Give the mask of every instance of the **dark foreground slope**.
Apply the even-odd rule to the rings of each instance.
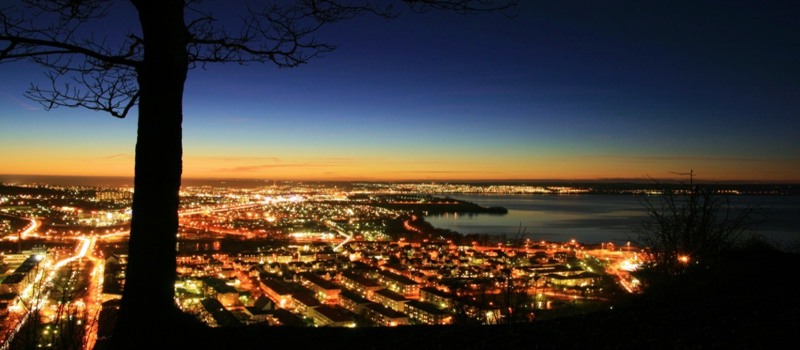
[[[167,339],[163,345],[190,349],[441,349],[548,349],[552,348],[601,349],[646,349],[657,348],[680,349],[703,348],[785,348],[797,339],[800,323],[799,281],[800,257],[763,248],[750,248],[731,255],[723,267],[675,281],[639,298],[618,302],[613,309],[583,315],[524,324],[492,326],[368,328],[350,329],[324,328],[253,327],[196,330],[193,326],[176,330],[177,342],[172,345]]]

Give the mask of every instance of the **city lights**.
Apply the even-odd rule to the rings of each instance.
[[[355,314],[365,315],[365,325],[391,327],[412,324],[442,325],[457,322],[456,313],[466,309],[471,322],[497,325],[521,314],[530,321],[538,310],[557,308],[558,301],[603,300],[604,274],[629,293],[640,293],[639,281],[630,275],[643,264],[634,245],[618,245],[608,242],[586,247],[576,239],[556,242],[527,237],[519,242],[495,240],[479,241],[452,234],[443,235],[429,225],[419,210],[486,210],[478,206],[448,198],[437,198],[430,194],[457,190],[508,191],[523,193],[543,190],[524,186],[485,186],[434,184],[353,184],[349,191],[337,186],[274,183],[264,188],[183,187],[179,218],[176,302],[185,311],[213,326],[225,326],[234,318],[248,325],[257,323],[357,327]],[[102,199],[87,190],[92,207],[50,205],[48,197],[40,197],[37,212],[19,212],[18,231],[3,237],[42,238],[56,242],[71,241],[74,248],[34,255],[49,272],[41,280],[55,280],[65,268],[89,261],[96,265],[88,274],[92,280],[88,297],[72,300],[70,306],[86,315],[98,313],[102,301],[117,299],[124,285],[126,253],[122,245],[129,235],[130,209],[130,189],[102,189]],[[78,320],[90,333],[89,342],[97,341],[97,323]],[[525,301],[512,305],[502,297],[510,288]],[[563,187],[544,189],[549,193],[570,193],[580,190]],[[21,315],[28,312],[13,303],[9,311]],[[284,310],[288,312],[279,317],[264,310]],[[114,285],[116,290],[105,291],[97,286]],[[20,297],[33,298],[30,287]],[[19,198],[1,197],[6,202],[18,202]],[[423,194],[410,194],[409,189]]]

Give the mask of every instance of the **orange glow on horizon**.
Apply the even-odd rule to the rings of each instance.
[[[655,158],[651,161],[634,162],[622,157],[550,156],[546,157],[504,156],[491,157],[462,155],[447,157],[416,155],[387,156],[383,158],[366,156],[340,157],[308,157],[304,156],[268,157],[207,157],[188,154],[184,156],[184,178],[198,178],[219,179],[227,178],[289,180],[393,181],[496,180],[625,180],[645,180],[650,177],[661,179],[683,179],[672,174],[681,169],[695,169],[699,181],[741,181],[787,183],[800,182],[800,164],[782,160],[764,160],[757,163],[705,160],[699,165],[689,159],[663,159]],[[90,153],[79,156],[25,151],[6,156],[0,167],[0,174],[51,175],[56,176],[133,176],[133,154],[106,156]]]

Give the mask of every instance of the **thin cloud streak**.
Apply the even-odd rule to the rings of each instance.
[[[764,158],[729,157],[699,156],[619,156],[606,155],[602,156],[582,156],[579,158],[587,159],[617,161],[629,163],[647,163],[667,161],[692,161],[715,162],[754,162],[767,163],[793,161],[800,161],[800,158],[786,157]]]
[[[113,154],[115,155],[111,155],[97,158],[97,159],[101,159],[105,160],[110,159],[130,159],[130,160],[134,159],[134,155],[130,154]]]
[[[459,170],[416,170],[412,171],[393,171],[388,173],[405,174],[477,174],[475,173],[484,174],[493,174],[498,172],[490,171],[481,171]]]
[[[280,162],[282,158],[276,157],[264,157],[242,156],[187,156],[186,159],[191,160],[209,162],[232,162],[253,161],[257,161],[261,162],[265,161],[272,162]]]
[[[15,104],[19,107],[27,111],[39,111],[43,110],[42,106],[28,103],[26,101],[12,95],[5,93],[0,93],[0,97],[9,100]]]
[[[354,166],[358,164],[355,160],[347,158],[328,158],[320,160],[311,160],[303,162],[283,162],[279,159],[275,158],[273,164],[265,164],[247,165],[225,168],[219,168],[215,170],[216,172],[237,173],[247,173],[256,172],[274,169],[287,168],[305,169],[312,168],[323,168],[347,166]]]

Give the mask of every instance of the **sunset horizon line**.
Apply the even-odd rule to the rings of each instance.
[[[332,178],[319,177],[297,178],[232,177],[204,176],[183,176],[182,181],[260,181],[269,182],[273,181],[288,182],[337,182],[350,183],[354,182],[385,183],[399,182],[410,183],[472,183],[495,184],[539,184],[554,183],[558,184],[579,183],[638,183],[642,184],[658,182],[680,183],[689,181],[689,176],[667,177],[655,177],[644,175],[639,177],[609,177],[587,178],[457,178]],[[112,179],[133,181],[134,175],[90,175],[52,174],[0,174],[0,181],[4,182],[13,177],[26,178],[49,178]],[[717,179],[695,176],[692,181],[696,183],[710,183],[714,184],[739,185],[757,184],[762,185],[787,185],[800,184],[800,180],[762,180],[740,179]]]

